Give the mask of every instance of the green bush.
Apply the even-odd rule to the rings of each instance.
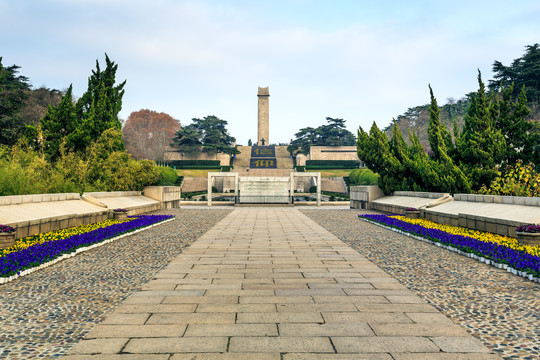
[[[314,169],[312,170],[319,169],[357,169],[360,165],[360,161],[354,160],[306,160],[306,169]]]
[[[378,183],[379,175],[375,174],[370,170],[366,168],[356,169],[352,171],[349,175],[350,186],[367,185],[377,185]]]
[[[179,169],[205,169],[209,167],[214,168],[220,168],[220,160],[173,160],[167,162],[167,166]]]
[[[0,147],[0,196],[28,194],[74,192],[82,193],[86,191],[107,191],[142,190],[145,186],[155,184],[159,178],[159,174],[154,162],[146,160],[134,161],[126,151],[117,149],[115,145],[122,133],[118,130],[110,129],[105,131],[99,139],[91,144],[84,152],[77,153],[73,152],[65,153],[62,148],[58,161],[52,164],[45,159],[44,155],[24,146]]]
[[[299,172],[305,172],[305,166],[296,166],[296,171]]]
[[[160,177],[158,181],[157,185],[162,186],[173,186],[175,185],[178,178],[178,174],[171,168],[169,167],[157,166],[157,170],[159,173]]]

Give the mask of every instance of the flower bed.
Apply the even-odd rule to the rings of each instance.
[[[13,247],[0,251],[0,283],[14,279],[29,269],[40,267],[51,262],[78,252],[116,238],[170,219],[174,216],[167,215],[142,215],[130,218],[126,221],[113,221],[109,220],[99,223],[45,233],[18,240]]]
[[[487,263],[491,263],[495,266],[506,269],[510,272],[523,276],[538,282],[540,277],[540,249],[536,247],[519,245],[515,239],[508,237],[445,225],[438,224],[422,219],[407,219],[401,216],[393,216],[369,214],[367,215],[357,215],[362,219],[380,224],[391,229],[408,234],[419,238],[428,240],[436,244],[480,260]]]

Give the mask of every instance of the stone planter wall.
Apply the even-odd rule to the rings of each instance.
[[[518,243],[522,245],[536,246],[540,246],[540,233],[539,233],[538,233],[516,232],[517,235]]]
[[[151,198],[155,200],[160,201],[161,205],[161,209],[166,209],[179,208],[181,200],[181,187],[175,186],[150,186],[143,189],[144,196]],[[233,188],[234,191],[234,185]]]
[[[350,209],[371,209],[371,202],[377,199],[384,197],[384,194],[381,189],[377,186],[351,186],[350,189]]]
[[[13,246],[16,238],[16,231],[12,232],[0,232],[0,249],[5,249]]]

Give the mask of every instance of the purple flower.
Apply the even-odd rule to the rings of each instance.
[[[0,225],[0,232],[4,233],[8,233],[15,232],[16,230],[16,229],[10,226],[6,225]]]
[[[127,212],[127,209],[119,208],[112,210],[115,212],[120,212],[124,213]]]
[[[423,226],[411,224],[385,215],[367,214],[369,215],[357,215],[359,216],[381,224],[423,237],[436,242],[459,249],[468,253],[472,253],[494,261],[494,262],[507,264],[515,269],[529,273],[535,276],[540,276],[540,257],[532,255],[524,251],[512,249],[503,245],[495,243],[486,242],[467,236],[451,234],[441,230],[425,228]]]
[[[23,270],[37,266],[50,261],[64,254],[71,253],[82,247],[86,247],[123,234],[131,232],[139,228],[145,227],[174,217],[169,215],[142,215],[136,217],[131,221],[96,229],[87,233],[75,235],[65,239],[52,241],[34,245],[16,252],[10,253],[0,258],[0,276],[5,277],[17,274]]]
[[[408,207],[409,208],[405,208],[405,211],[420,211],[416,208]]]
[[[516,232],[521,232],[536,233],[540,233],[540,225],[530,224],[526,225],[523,225],[516,228]]]

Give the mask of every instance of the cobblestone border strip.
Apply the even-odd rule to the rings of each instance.
[[[136,233],[147,230],[151,228],[174,220],[175,218],[173,217],[145,227],[140,228],[130,232],[111,238],[107,239],[95,244],[89,246],[78,248],[74,251],[63,255],[59,257],[48,262],[42,264],[38,266],[22,271],[18,274],[7,277],[0,277],[0,284],[8,283],[16,279],[30,274],[34,272],[53,265],[61,261],[75,256],[80,253],[91,250],[95,248],[112,242],[125,237],[130,236]]]
[[[506,264],[497,263],[491,260],[475,254],[465,252],[461,250],[451,246],[445,245],[435,241],[392,227],[384,225],[376,221],[367,218],[359,217],[361,220],[377,225],[381,227],[421,241],[455,252],[459,254],[479,261],[488,265],[491,265],[500,269],[506,270],[510,273],[515,275],[520,276],[536,283],[540,283],[540,278],[534,276],[525,272],[515,269],[511,267]]]

